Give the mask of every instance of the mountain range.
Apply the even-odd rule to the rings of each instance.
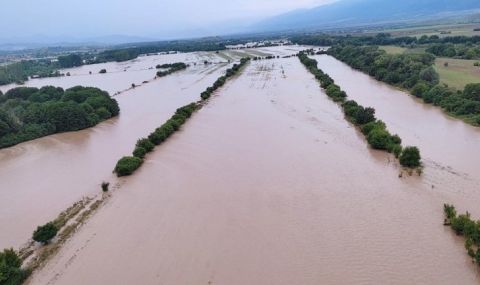
[[[410,20],[426,20],[436,17],[440,18],[446,16],[458,15],[464,13],[471,13],[480,12],[480,0],[340,0],[335,2],[310,9],[297,10],[261,21],[254,26],[255,30],[269,31],[292,30],[328,27],[341,27],[359,25],[365,25],[386,22],[396,22]]]

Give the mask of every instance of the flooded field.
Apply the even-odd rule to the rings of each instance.
[[[391,155],[369,149],[361,134],[345,120],[339,107],[328,99],[317,83],[296,58],[252,62],[240,76],[230,82],[172,138],[148,156],[145,165],[133,176],[122,180],[122,186],[102,209],[98,212],[45,268],[34,275],[31,284],[364,284],[479,284],[480,274],[463,249],[463,241],[442,225],[444,202],[453,202],[478,214],[472,208],[479,200],[474,188],[477,182],[473,167],[477,154],[463,154],[478,138],[477,130],[445,117],[435,109],[422,105],[398,91],[376,82],[329,57],[318,57],[320,67],[330,74],[359,103],[375,106],[378,115],[393,132],[398,132],[407,144],[418,145],[425,157],[425,176],[398,178],[399,169]],[[158,103],[173,102],[191,95],[178,89],[187,74],[179,74],[165,79],[161,86],[172,86],[172,93],[159,91],[152,82],[150,96],[170,96],[175,97]],[[128,151],[142,131],[134,129],[150,122],[154,117],[133,122],[124,129],[136,133],[127,143],[118,137],[105,144],[110,148],[125,145],[119,152]],[[149,95],[139,89],[125,94],[126,106],[141,104],[135,97]],[[123,120],[133,120],[126,115],[88,132],[101,134],[103,128],[115,128]],[[92,168],[102,161],[86,159]],[[64,157],[65,164],[76,164],[75,159]],[[382,91],[393,99],[382,99]],[[466,143],[453,135],[470,139]],[[448,132],[441,135],[441,126]]]
[[[314,57],[319,63],[319,67],[331,76],[341,88],[347,92],[348,96],[363,105],[374,107],[378,118],[384,121],[391,131],[400,135],[406,145],[415,145],[420,148],[425,167],[422,181],[426,186],[430,185],[431,191],[438,195],[444,195],[444,201],[457,205],[462,212],[467,210],[472,213],[474,217],[480,218],[480,169],[478,165],[480,158],[480,153],[477,149],[480,145],[480,128],[471,126],[459,120],[447,116],[440,108],[424,104],[416,98],[377,81],[362,73],[353,69],[330,56],[323,55]]]
[[[52,219],[58,214],[83,196],[99,192],[101,181],[111,179],[113,167],[119,158],[130,153],[137,139],[147,135],[166,120],[179,107],[198,99],[198,94],[213,83],[228,66],[224,65],[219,65],[192,67],[185,71],[154,81],[149,84],[129,91],[117,97],[121,110],[121,116],[103,123],[94,128],[81,131],[54,135],[28,142],[0,151],[0,227],[5,230],[0,231],[0,247],[18,246],[27,241],[36,225],[42,224]],[[88,76],[78,76],[28,81],[29,85],[35,86],[48,85],[57,85],[67,88],[78,84],[96,86],[111,91],[124,88],[123,83],[130,84],[129,74],[137,74],[135,71],[111,76],[111,81],[96,79]],[[155,71],[148,70],[150,78]],[[122,79],[129,77],[128,81]]]
[[[214,53],[201,52],[139,57],[135,60],[122,63],[109,63],[84,66],[63,71],[71,73],[70,77],[34,79],[27,82],[26,86],[38,87],[51,85],[69,88],[78,85],[95,86],[108,91],[112,94],[130,88],[132,81],[138,85],[154,78],[156,70],[151,68],[159,64],[183,61],[191,65],[187,70],[156,80],[137,88],[128,90],[117,97],[121,110],[120,116],[103,123],[93,128],[81,131],[54,135],[21,144],[0,151],[0,229],[0,248],[13,247],[17,248],[26,242],[37,225],[43,224],[51,220],[63,210],[84,196],[99,193],[101,182],[113,180],[112,171],[118,158],[131,153],[137,139],[147,135],[172,115],[177,108],[199,99],[199,94],[214,82],[229,66],[224,58]],[[224,51],[230,60],[238,60],[240,56]],[[108,74],[98,74],[98,70],[107,68]],[[14,85],[8,85],[0,87],[4,92]],[[298,51],[303,47],[288,47]],[[212,62],[206,66],[203,61]]]

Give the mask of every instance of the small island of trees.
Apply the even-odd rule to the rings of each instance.
[[[100,122],[118,115],[120,110],[117,101],[110,97],[108,93],[97,88],[79,86],[64,90],[60,87],[46,86],[39,89],[31,87],[19,87],[11,89],[4,94],[0,94],[0,148],[7,147],[26,141],[56,133],[80,130],[94,126]]]
[[[178,62],[178,63],[169,64],[157,65],[156,68],[159,69],[166,69],[157,71],[156,76],[159,77],[163,77],[173,73],[187,68],[189,66],[188,65],[182,62]]]

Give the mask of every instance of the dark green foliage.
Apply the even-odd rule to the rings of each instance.
[[[107,192],[109,191],[109,187],[110,183],[108,182],[102,182],[101,187],[103,192]]]
[[[386,150],[390,142],[390,136],[389,132],[383,129],[374,129],[368,134],[367,139],[369,144],[375,149]]]
[[[457,235],[465,236],[465,247],[469,255],[480,265],[480,221],[475,221],[471,219],[470,213],[462,214],[457,216],[457,213],[454,206],[448,204],[444,204],[445,225],[450,225]]]
[[[432,86],[438,83],[438,75],[432,67],[435,57],[430,54],[401,54],[395,55],[389,54],[375,46],[336,45],[329,50],[328,53],[345,62],[355,68],[365,72],[379,80],[386,82],[390,84],[409,89],[411,88],[421,80]]]
[[[445,214],[447,219],[451,219],[457,216],[456,210],[454,206],[453,205],[445,204],[444,205],[444,212]]]
[[[430,88],[426,83],[422,82],[418,82],[412,89],[411,91],[412,95],[417,96],[415,97],[421,98],[428,92]]]
[[[412,168],[419,167],[421,163],[421,158],[420,153],[417,147],[405,147],[399,158],[401,165],[403,166]]]
[[[85,87],[78,86],[65,90],[61,88],[49,86],[46,86],[39,89],[35,88],[20,87],[9,90],[5,95],[0,95],[0,148],[10,146],[25,141],[60,132],[74,131],[94,126],[102,121],[118,115],[119,111],[118,103],[110,97],[108,93],[97,88]]]
[[[362,106],[358,105],[355,101],[351,100],[346,102],[342,105],[345,115],[352,120],[355,124],[359,125],[363,125],[372,122],[376,120],[375,115],[375,109],[374,109],[370,107],[365,108]]]
[[[347,96],[345,92],[340,89],[340,87],[335,84],[330,84],[325,90],[327,95],[331,98],[336,102],[343,102]]]
[[[72,54],[64,56],[59,56],[58,59],[59,64],[61,68],[68,68],[81,66],[83,63],[82,58],[80,55],[76,54]]]
[[[134,150],[133,152],[133,156],[136,157],[143,159],[145,156],[147,152],[147,150],[145,148],[137,146]]]
[[[147,138],[143,138],[143,139],[138,140],[136,144],[136,147],[140,147],[144,149],[146,152],[150,152],[154,149],[155,145],[148,139]]]
[[[355,68],[365,72],[377,79],[399,87],[409,89],[414,96],[421,98],[427,103],[431,103],[441,107],[447,112],[453,115],[472,118],[471,122],[476,123],[475,116],[480,114],[480,84],[470,84],[466,86],[463,92],[459,91],[457,92],[445,86],[438,85],[439,79],[438,73],[432,68],[434,57],[430,54],[411,54],[391,55],[375,46],[357,46],[340,44],[333,47],[329,50],[330,54],[343,61]]]
[[[473,100],[479,102],[480,102],[480,84],[478,83],[473,83],[475,84],[470,84],[466,85],[464,90],[463,93],[463,97],[466,99]]]
[[[443,57],[447,57],[465,59],[480,59],[480,47],[478,43],[474,44],[465,44],[461,43],[457,44],[449,43],[442,43],[432,44],[425,50],[437,56]]]
[[[62,76],[57,70],[59,66],[55,63],[53,63],[49,60],[31,60],[18,62],[2,66],[0,66],[0,85],[3,85],[11,83],[23,83],[28,80],[30,76],[41,77],[47,77]]]
[[[212,93],[225,84],[226,80],[231,77],[235,75],[243,66],[249,62],[250,58],[242,58],[239,64],[234,64],[231,68],[227,69],[226,74],[226,75],[221,77],[217,79],[213,86],[209,87],[203,92],[201,94],[201,99],[203,100],[207,100],[212,94]]]
[[[17,285],[22,284],[24,280],[28,277],[29,273],[28,271],[21,269],[22,262],[15,251],[12,249],[4,249],[0,254],[0,285]]]
[[[186,40],[167,41],[163,42],[141,44],[137,44],[133,47],[126,47],[117,49],[107,50],[97,55],[96,63],[101,62],[115,61],[120,62],[137,58],[139,55],[146,54],[175,51],[182,52],[207,51],[211,51],[224,50],[225,48],[226,41],[220,41],[216,38],[212,39]]]
[[[58,228],[51,222],[41,226],[37,227],[33,234],[33,240],[44,244],[48,243],[51,239],[55,237],[58,231]]]
[[[176,63],[170,64],[157,65],[156,68],[159,69],[168,69],[164,71],[158,71],[156,75],[158,76],[156,77],[163,77],[173,73],[187,68],[188,67],[185,63],[180,62]]]
[[[131,175],[132,174],[142,165],[143,161],[141,158],[127,156],[122,158],[118,161],[114,170],[118,177]]]

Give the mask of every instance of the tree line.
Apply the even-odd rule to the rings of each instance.
[[[370,107],[365,108],[353,100],[347,100],[347,95],[334,81],[330,76],[318,68],[318,64],[316,60],[309,58],[305,52],[301,52],[298,56],[303,65],[313,74],[327,94],[332,100],[340,104],[347,119],[359,128],[366,138],[370,146],[375,149],[382,150],[392,153],[398,158],[402,166],[410,168],[416,168],[421,166],[421,157],[418,148],[410,146],[403,148],[401,144],[402,142],[399,136],[390,134],[386,127],[385,123],[375,117],[375,109]]]
[[[426,51],[440,57],[444,57],[464,59],[468,60],[475,59],[480,59],[480,45],[466,44],[439,43],[437,44],[433,44],[427,47]]]
[[[410,91],[415,96],[422,99],[426,103],[433,104],[440,107],[449,114],[460,118],[473,125],[480,125],[480,84],[468,84],[463,91],[455,90],[445,85],[439,84],[439,77],[437,72],[433,69],[434,56],[428,53],[414,54],[403,54],[397,55],[389,54],[375,46],[334,45],[327,53],[346,63],[352,67],[362,71],[379,80]]]
[[[413,36],[395,37],[388,33],[379,33],[373,36],[332,35],[319,33],[321,34],[310,34],[294,35],[289,38],[294,43],[302,45],[327,46],[331,46],[339,44],[360,46],[365,45],[386,45],[409,46],[435,44],[460,44],[473,45],[480,44],[480,36],[452,36],[440,37],[436,35],[416,37]]]
[[[95,88],[78,86],[65,90],[59,87],[46,86],[39,89],[31,87],[19,87],[11,89],[4,94],[0,93],[0,148],[8,147],[26,141],[60,132],[75,131],[91,127],[103,121],[116,116],[120,113],[117,101],[109,96],[108,92]]]
[[[181,128],[182,125],[185,124],[195,111],[199,109],[205,101],[209,99],[213,92],[225,84],[227,79],[237,74],[242,67],[251,59],[248,58],[242,58],[239,64],[235,64],[226,71],[225,75],[218,78],[211,87],[208,87],[205,91],[201,93],[201,100],[187,105],[177,109],[174,115],[162,125],[150,133],[148,137],[139,139],[136,144],[132,156],[124,156],[118,161],[114,169],[114,171],[119,177],[133,174],[143,163],[145,157],[148,153],[153,151],[155,147],[163,143],[172,135]]]
[[[173,73],[187,68],[189,66],[188,65],[182,62],[177,62],[179,63],[167,64],[157,65],[156,68],[159,69],[166,69],[157,71],[156,76],[159,77],[163,77]]]
[[[480,221],[473,221],[469,212],[467,212],[464,214],[457,215],[457,212],[454,206],[449,204],[444,204],[444,212],[445,216],[444,225],[446,226],[450,226],[455,233],[459,236],[463,236],[465,239],[465,247],[469,256],[472,257],[475,262],[480,265]]]

